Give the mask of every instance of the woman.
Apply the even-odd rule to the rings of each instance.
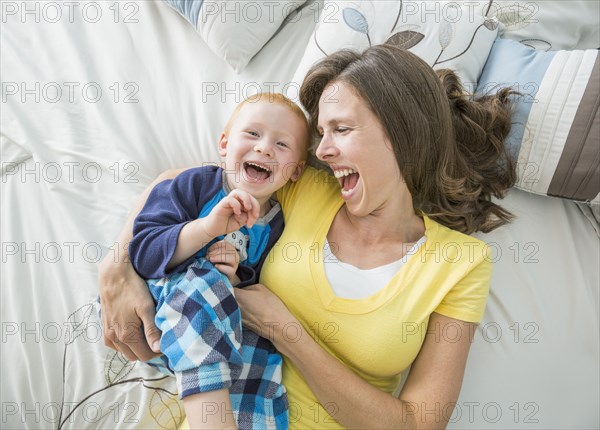
[[[284,211],[286,227],[263,270],[260,284],[235,292],[246,324],[270,338],[284,357],[283,380],[290,397],[290,427],[305,428],[444,428],[459,394],[468,353],[476,324],[482,318],[489,287],[491,268],[484,243],[463,233],[491,230],[509,221],[510,214],[490,201],[492,196],[500,197],[515,181],[514,167],[502,143],[510,127],[508,100],[510,89],[472,103],[464,94],[457,77],[449,71],[435,73],[427,64],[409,52],[385,45],[370,48],[362,54],[340,51],[320,61],[308,72],[299,96],[321,138],[315,155],[329,166],[337,179],[324,172],[308,168],[303,177],[278,195]],[[148,359],[152,354],[140,330],[143,321],[146,338],[152,345],[157,336],[152,322],[154,305],[129,264],[104,261],[101,273],[101,295],[105,317],[105,342],[131,358]],[[410,373],[399,394],[395,395],[402,372],[410,366]],[[131,234],[128,224],[119,239],[126,244]],[[171,171],[157,181],[177,174]]]

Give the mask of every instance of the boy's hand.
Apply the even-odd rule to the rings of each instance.
[[[206,233],[211,237],[215,237],[239,230],[242,226],[246,225],[250,229],[259,217],[260,206],[257,200],[253,196],[246,192],[241,190],[233,190],[214,207],[210,213],[205,219],[205,225]]]
[[[233,245],[223,240],[214,244],[207,250],[206,259],[212,263],[223,275],[227,276],[233,286],[237,285],[239,282],[236,272],[239,264],[239,254]]]

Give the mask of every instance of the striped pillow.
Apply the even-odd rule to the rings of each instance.
[[[513,127],[506,143],[518,161],[518,173],[517,188],[534,193],[600,204],[600,119],[598,111],[600,102],[600,68],[597,50],[560,51],[548,52],[535,50],[515,41],[496,39],[477,87],[477,94],[490,93],[501,87],[511,86],[522,94],[517,101],[513,115]]]

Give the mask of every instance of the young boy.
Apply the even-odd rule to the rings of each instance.
[[[283,95],[261,93],[247,99],[238,106],[229,120],[219,142],[219,153],[224,159],[225,170],[211,165],[189,170],[155,186],[134,224],[134,235],[128,249],[135,269],[144,277],[157,304],[156,324],[162,331],[160,348],[164,355],[149,362],[163,370],[167,368],[174,372],[191,428],[231,428],[237,426],[241,429],[288,428],[288,398],[281,383],[281,358],[269,341],[242,327],[240,312],[235,299],[232,285],[243,287],[258,282],[258,275],[267,254],[282,232],[283,218],[279,204],[272,199],[273,194],[290,180],[296,181],[302,173],[307,154],[309,137],[307,120],[298,106]]]

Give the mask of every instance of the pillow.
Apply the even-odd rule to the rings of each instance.
[[[282,0],[272,1],[256,0],[252,1],[232,0],[211,1],[197,0],[166,0],[166,2],[181,14],[191,23],[213,52],[225,60],[236,72],[240,72],[280,28],[287,16],[298,9],[307,0]]]
[[[474,90],[477,81],[498,31],[498,22],[493,18],[486,18],[485,14],[489,8],[489,1],[473,2],[432,1],[325,1],[318,26],[313,35],[294,78],[295,84],[300,84],[309,68],[317,61],[339,49],[345,48],[363,50],[373,45],[382,44],[387,42],[404,47],[419,56],[435,68],[450,68],[456,71],[467,88]]]
[[[518,41],[537,49],[550,50],[595,49],[600,48],[600,2],[595,0],[543,1],[535,1],[495,0],[488,16],[496,17],[503,24],[500,29],[500,37]]]
[[[600,102],[600,66],[597,50],[555,51],[547,52],[533,49],[511,40],[498,39],[494,44],[482,74],[477,91],[478,95],[492,92],[501,87],[511,86],[522,94],[516,100],[513,116],[513,127],[505,143],[518,161],[518,188],[535,193],[600,204],[600,120],[598,111]]]

